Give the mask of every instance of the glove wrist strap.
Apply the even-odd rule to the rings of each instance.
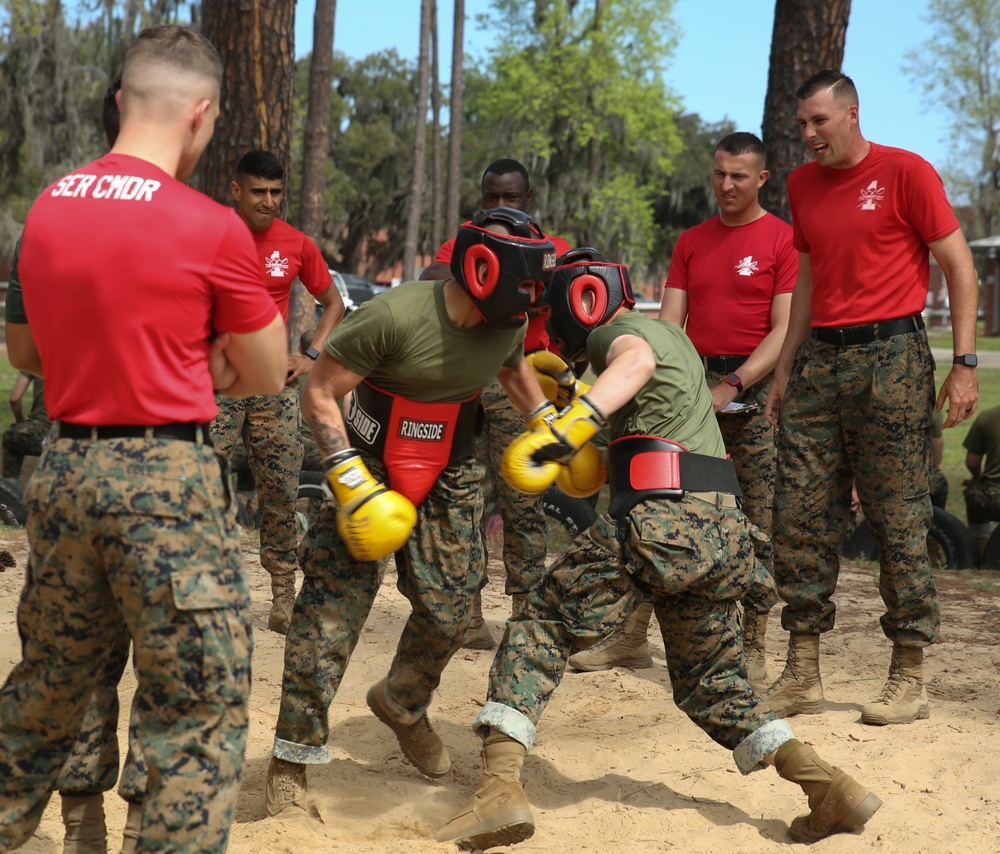
[[[349,447],[328,456],[323,459],[323,465],[327,471],[338,466],[352,458],[359,457],[358,451],[353,448]]]
[[[602,411],[595,405],[587,394],[582,394],[577,397],[578,399],[584,402],[589,409],[593,412],[595,419],[601,427],[606,426],[607,420]]]

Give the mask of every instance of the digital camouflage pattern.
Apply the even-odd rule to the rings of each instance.
[[[13,423],[4,431],[2,439],[3,462],[2,473],[4,478],[19,479],[25,456],[41,456],[43,444],[52,426],[48,420],[37,420],[33,418],[22,422]]]
[[[478,455],[485,468],[484,491],[487,507],[495,501],[503,522],[503,553],[506,576],[505,592],[509,595],[528,593],[540,580],[545,568],[546,548],[546,526],[540,494],[527,494],[516,489],[506,482],[500,473],[501,458],[506,449],[526,428],[525,418],[514,406],[498,381],[494,379],[482,392],[481,401],[485,411],[484,428],[478,443]]]
[[[248,610],[250,598],[236,536],[235,509],[223,472],[225,464],[208,445],[148,438],[99,441],[56,440],[48,446],[24,496],[29,509],[30,570],[17,613],[23,658],[0,691],[0,848],[14,847],[29,837],[37,823],[77,741],[91,691],[109,677],[109,654],[121,654],[123,624],[134,640],[138,681],[134,702],[143,757],[150,770],[138,849],[191,854],[226,850],[239,784],[248,725],[251,641]]]
[[[395,554],[397,586],[413,607],[388,673],[387,692],[396,706],[410,714],[411,722],[419,719],[429,705],[445,666],[458,648],[471,617],[471,603],[483,580],[480,530],[483,510],[481,492],[482,466],[472,457],[443,471],[426,498],[417,506],[417,522],[407,543]],[[279,759],[306,764],[329,762],[327,715],[385,573],[386,561],[362,562],[351,557],[336,528],[336,506],[330,501],[306,533],[299,555],[305,580],[297,597],[285,643],[283,682],[274,753]],[[387,481],[382,462],[362,452],[365,463],[377,480]]]
[[[771,537],[775,470],[775,431],[764,416],[764,405],[773,374],[769,374],[737,396],[735,401],[746,404],[756,403],[759,409],[751,413],[718,415],[718,423],[728,453],[732,459],[741,488],[744,494],[742,510],[765,537]],[[770,546],[758,550],[759,565],[743,602],[745,609],[755,614],[766,614],[779,600],[773,576]],[[705,370],[707,385],[713,386],[723,382],[723,373]]]
[[[298,565],[296,556],[297,534],[294,508],[303,455],[303,443],[299,428],[301,418],[297,384],[292,384],[277,395],[237,399],[217,396],[219,412],[211,427],[213,441],[220,454],[230,459],[241,435],[247,450],[248,461],[256,483],[260,515],[261,565],[272,577],[294,575]]]
[[[808,338],[797,353],[780,413],[774,519],[774,567],[779,593],[783,601],[782,624],[787,631],[821,633],[833,629],[835,618],[834,594],[839,571],[838,548],[847,529],[853,474],[865,517],[869,522],[880,556],[879,589],[887,610],[880,620],[887,638],[904,647],[923,647],[935,641],[939,630],[939,614],[933,575],[928,559],[926,539],[932,513],[929,495],[930,429],[934,398],[933,361],[924,330],[858,346],[840,347]]]
[[[989,536],[989,523],[1000,521],[1000,481],[978,476],[972,478],[964,488],[964,496],[966,505],[968,525],[975,535]]]
[[[732,750],[775,717],[746,682],[739,605],[756,562],[753,538],[761,536],[742,513],[690,497],[680,500],[649,500],[636,506],[627,519],[626,561],[623,565],[614,521],[605,514],[577,538],[547,573],[542,586],[530,594],[520,615],[510,621],[491,669],[487,705],[475,724],[495,727],[529,746],[534,735],[509,731],[510,718],[491,703],[515,710],[536,725],[574,652],[587,648],[624,624],[632,612],[646,599],[652,600],[663,637],[675,704],[716,742]]]
[[[59,775],[55,788],[63,795],[80,796],[110,791],[117,781],[120,764],[117,729],[119,716],[119,704],[118,685],[128,661],[131,641],[127,626],[123,622],[118,635],[109,648],[93,694],[83,714],[81,728],[70,754]]]

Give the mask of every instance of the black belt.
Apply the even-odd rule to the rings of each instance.
[[[153,426],[125,425],[90,426],[59,421],[56,428],[56,437],[80,440],[105,440],[129,438],[152,438],[169,439],[207,444],[212,445],[209,423],[198,423],[194,422],[174,423]]]
[[[884,340],[897,335],[924,330],[924,321],[921,314],[915,314],[910,316],[864,325],[841,327],[814,327],[811,332],[811,336],[823,343],[844,346],[854,346],[870,343],[876,340]]]
[[[703,364],[706,369],[712,371],[726,374],[736,371],[750,356],[725,355],[701,357]]]

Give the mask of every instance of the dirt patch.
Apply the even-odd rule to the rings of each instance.
[[[942,641],[928,651],[926,667],[932,718],[909,726],[874,728],[860,725],[860,707],[880,690],[891,650],[877,622],[882,610],[872,565],[847,564],[841,573],[836,630],[823,637],[821,660],[828,711],[790,720],[798,736],[872,787],[885,803],[863,834],[834,837],[816,846],[826,854],[980,852],[1000,851],[1000,774],[995,747],[1000,719],[1000,595],[971,587],[968,578],[944,571],[938,577],[942,608]],[[522,852],[750,852],[788,851],[787,821],[806,810],[800,790],[768,771],[741,778],[727,752],[714,744],[673,707],[660,638],[651,637],[655,666],[649,670],[567,675],[547,711],[523,774],[537,824],[535,837],[511,850]],[[479,778],[479,741],[468,727],[485,695],[492,652],[462,652],[450,663],[429,714],[452,753],[453,772],[435,783],[424,779],[404,760],[390,732],[366,709],[364,692],[386,672],[408,609],[388,575],[330,714],[332,763],[309,771],[310,800],[319,820],[306,830],[290,829],[264,817],[264,784],[280,694],[283,638],[265,630],[270,587],[249,539],[244,544],[252,590],[255,651],[250,740],[230,851],[236,854],[327,851],[376,852],[456,851],[432,841],[435,830],[467,799]],[[0,544],[14,556],[18,566],[0,573],[0,669],[6,674],[19,657],[14,615],[27,557],[24,532],[4,532]],[[488,622],[498,641],[511,605],[502,592],[501,567],[494,561],[483,601]],[[56,797],[47,810],[37,833],[24,852],[61,852],[62,830]],[[783,663],[784,641],[776,608],[769,623],[769,663],[775,676]],[[113,846],[119,842],[126,808],[113,793],[107,799]],[[128,671],[121,686],[123,708],[129,704],[135,680]]]

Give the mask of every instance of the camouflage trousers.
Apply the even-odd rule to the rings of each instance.
[[[880,554],[879,589],[887,610],[880,620],[887,638],[905,647],[922,647],[935,641],[939,630],[938,604],[926,543],[932,510],[928,492],[931,417],[934,403],[933,360],[923,331],[856,346],[840,347],[809,338],[799,347],[780,414],[774,517],[774,565],[779,594],[784,602],[781,625],[790,632],[823,633],[833,629],[835,618],[834,594],[839,571],[838,548],[847,530],[852,478]]]
[[[79,796],[106,792],[112,789],[118,779],[120,762],[118,738],[119,704],[118,685],[127,664],[131,641],[127,624],[123,620],[117,636],[109,645],[91,697],[82,716],[82,726],[67,760],[60,771],[55,787],[62,795]]]
[[[19,479],[25,456],[40,456],[43,449],[43,443],[51,428],[51,422],[30,419],[25,421],[11,424],[3,433],[2,442],[3,461],[2,468],[2,476],[6,478]]]
[[[562,678],[569,656],[621,628],[634,610],[646,599],[652,601],[663,638],[675,704],[716,742],[736,752],[737,765],[746,773],[756,769],[765,756],[793,736],[786,723],[778,720],[748,684],[743,652],[739,601],[745,594],[756,562],[753,538],[760,535],[739,510],[721,508],[690,496],[678,501],[652,500],[639,504],[624,521],[625,558],[616,535],[616,523],[605,514],[577,538],[546,574],[541,586],[530,594],[519,616],[510,620],[490,672],[488,700],[474,725],[482,732],[492,726],[530,748],[543,710]]]
[[[731,457],[744,496],[742,510],[752,523],[767,537],[771,537],[775,470],[775,432],[764,416],[764,406],[772,375],[768,375],[736,398],[739,403],[756,403],[760,409],[748,414],[724,414],[716,416],[727,451]],[[766,614],[779,601],[773,575],[770,547],[758,550],[759,562],[743,603],[746,610],[755,614]],[[706,381],[711,386],[722,382],[723,374],[706,370]]]
[[[964,488],[964,495],[966,506],[968,524],[974,535],[983,536],[989,536],[989,522],[1000,522],[1000,481],[978,476],[972,478]]]
[[[241,435],[246,446],[249,464],[255,480],[260,511],[261,566],[273,576],[293,575],[297,568],[297,532],[294,508],[303,454],[302,438],[299,431],[300,413],[297,384],[292,384],[275,396],[257,396],[241,399],[218,397],[219,412],[212,426],[213,441],[220,454],[231,460],[234,447]]]
[[[99,441],[51,441],[25,492],[29,510],[30,570],[17,613],[23,656],[0,692],[0,848],[17,846],[31,835],[78,739],[85,710],[95,688],[103,689],[111,669],[110,656],[121,654],[123,625],[134,642],[138,685],[132,709],[141,721],[139,736],[143,757],[150,769],[138,848],[158,852],[220,852],[226,849],[238,789],[248,724],[247,711],[250,677],[249,588],[242,571],[232,499],[222,473],[225,464],[208,445],[148,438]]]
[[[929,488],[930,498],[933,506],[942,509],[946,509],[949,490],[949,484],[946,477],[940,469],[932,466],[929,476]]]
[[[387,679],[387,696],[403,718],[418,721],[428,706],[445,667],[460,644],[471,617],[471,603],[482,582],[481,540],[475,535],[482,522],[481,465],[472,458],[444,470],[426,498],[417,506],[417,522],[407,543],[395,555],[397,586],[413,608],[405,625]],[[306,534],[299,552],[304,581],[296,600],[285,643],[282,694],[273,755],[288,761],[309,764],[329,763],[328,712],[386,571],[386,561],[366,562],[352,558],[341,538],[335,522],[336,506],[329,502]],[[366,456],[371,473],[385,482],[383,464]]]
[[[512,441],[526,429],[525,418],[514,406],[498,381],[494,381],[483,390],[481,400],[485,410],[485,425],[478,444],[478,455],[485,468],[483,489],[486,505],[491,506],[494,500],[503,521],[503,553],[506,576],[505,592],[509,595],[526,593],[538,583],[545,569],[546,547],[546,526],[540,494],[526,494],[509,485],[500,474],[500,466],[503,453]]]

